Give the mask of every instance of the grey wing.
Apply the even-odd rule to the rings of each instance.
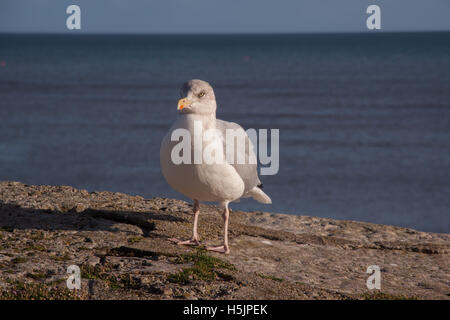
[[[227,129],[231,129],[232,132],[238,136],[235,140],[234,147],[234,161],[230,164],[233,166],[244,182],[245,187],[244,192],[244,196],[248,191],[261,184],[261,183],[258,177],[257,169],[256,156],[254,152],[253,145],[251,140],[243,128],[239,124],[216,119],[216,128],[221,132],[224,139],[223,148],[224,155],[226,155],[226,147],[225,138]],[[239,148],[237,144],[239,140],[245,141],[245,148]],[[244,155],[245,163],[238,163],[237,159],[241,156]],[[249,160],[253,158],[253,163]]]

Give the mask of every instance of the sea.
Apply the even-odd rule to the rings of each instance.
[[[158,35],[15,34],[0,34],[0,180],[14,180],[29,184],[68,185],[93,191],[112,191],[147,197],[168,197],[189,200],[169,188],[160,171],[159,152],[161,140],[176,118],[176,109],[182,83],[193,78],[208,81],[214,88],[218,104],[217,118],[239,123],[246,129],[279,129],[279,169],[277,174],[260,176],[266,193],[272,198],[273,205],[265,205],[248,198],[230,205],[233,210],[262,211],[362,221],[399,226],[434,232],[450,233],[450,32],[400,33],[373,33],[352,34]]]

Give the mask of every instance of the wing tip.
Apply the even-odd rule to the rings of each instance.
[[[249,192],[249,194],[250,196],[257,201],[264,204],[272,204],[271,198],[265,193],[263,192],[259,186],[254,188]]]

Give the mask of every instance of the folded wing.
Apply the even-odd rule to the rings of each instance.
[[[249,137],[243,128],[238,124],[233,122],[229,122],[217,119],[216,122],[216,128],[221,132],[224,139],[223,146],[224,155],[226,155],[226,139],[227,129],[236,136],[234,143],[234,160],[231,164],[244,182],[244,192],[243,197],[252,197],[256,200],[263,203],[271,203],[270,198],[258,187],[262,184],[258,176],[256,158],[253,145]],[[245,141],[245,147],[238,147],[238,141]],[[238,163],[238,159],[245,159],[244,163]],[[254,159],[253,163],[250,159]]]

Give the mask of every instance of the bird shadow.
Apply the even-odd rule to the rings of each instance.
[[[158,211],[135,212],[133,211],[117,211],[93,209],[89,208],[80,212],[73,210],[66,211],[26,208],[19,205],[7,203],[0,201],[0,230],[12,231],[15,229],[23,230],[32,229],[38,229],[48,231],[62,230],[81,231],[117,231],[117,223],[123,223],[133,225],[139,227],[142,231],[144,236],[148,236],[155,228],[155,221],[163,221],[184,222],[187,220],[168,214],[163,214]]]

